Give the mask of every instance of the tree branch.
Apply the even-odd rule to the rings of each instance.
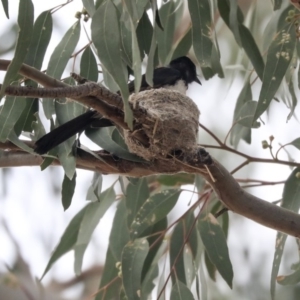
[[[77,156],[77,168],[93,171],[101,172],[103,174],[120,174],[133,177],[140,177],[158,174],[173,174],[181,172],[199,174],[207,180],[214,190],[223,204],[230,210],[265,226],[288,234],[296,237],[300,237],[300,215],[256,197],[243,190],[233,177],[221,164],[214,160],[212,164],[206,165],[192,157],[187,162],[172,158],[166,159],[158,159],[151,162],[141,163],[129,161],[122,159],[117,160],[110,154],[104,151],[94,152],[100,159],[81,149],[78,149]],[[8,152],[4,152],[0,159],[0,166],[4,167],[27,166],[40,165],[43,159],[40,156],[27,153],[23,151],[13,149]],[[0,143],[0,149],[5,149],[10,148],[9,143]],[[53,165],[60,165],[58,160],[54,160]]]
[[[100,95],[104,97],[104,99],[99,99],[94,96],[82,96],[84,97],[77,96],[71,97],[76,101],[94,109],[99,112],[103,116],[108,118],[120,127],[125,129],[129,129],[128,125],[124,120],[124,115],[123,111],[101,100],[111,101],[118,102],[117,106],[120,107],[120,103],[119,100],[121,100],[120,96],[112,93],[103,87],[98,86],[97,95]],[[63,88],[57,91],[62,93],[66,91],[65,89],[73,90],[73,87],[55,79],[47,75],[42,72],[31,67],[25,64],[23,64],[19,71],[20,74],[24,76],[37,82],[45,87],[52,88]],[[30,91],[38,93],[40,97],[43,91],[37,91],[41,89],[39,89],[20,87],[14,87],[10,86],[5,89],[5,94],[10,94],[16,96],[25,96],[19,91],[23,91],[27,96],[31,96]],[[6,70],[9,65],[10,61],[8,60],[0,60],[0,70]],[[46,91],[50,93],[50,90]],[[55,90],[52,92],[55,93]],[[95,91],[92,93],[96,93]]]

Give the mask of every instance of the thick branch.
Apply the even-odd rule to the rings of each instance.
[[[96,171],[106,174],[120,174],[133,177],[140,177],[158,174],[174,174],[179,172],[183,172],[199,174],[205,178],[210,184],[225,206],[230,210],[265,226],[288,234],[296,237],[300,237],[300,215],[270,203],[254,196],[244,191],[228,171],[222,165],[215,161],[210,165],[205,166],[201,163],[192,159],[187,163],[172,158],[168,159],[159,159],[152,162],[144,163],[133,162],[121,159],[116,160],[112,155],[104,151],[95,152],[101,159],[101,160],[78,148],[77,165],[78,168],[87,170]],[[42,160],[40,156],[27,153],[21,151],[11,150],[0,157],[0,167],[27,166],[40,165]],[[0,149],[15,149],[7,143],[0,143]],[[52,165],[59,165],[59,161],[55,160]],[[207,172],[206,166],[210,170]]]
[[[112,121],[117,125],[125,129],[128,129],[128,126],[126,122],[124,122],[124,116],[123,112],[119,109],[110,105],[107,103],[102,101],[102,99],[99,99],[94,96],[86,96],[82,97],[78,96],[71,97],[78,102],[83,104],[96,110],[103,116],[110,119]],[[49,88],[70,88],[70,91],[72,87],[49,76],[40,71],[33,68],[27,65],[23,64],[19,71],[20,74],[28,78],[33,80],[42,85]],[[98,95],[100,94],[107,98],[106,100],[110,98],[110,96],[114,95],[113,101],[117,101],[118,102],[116,97],[120,97],[119,96],[107,91],[109,91],[99,86]],[[9,86],[5,91],[6,94],[12,93],[16,96],[24,96],[24,95],[16,91],[21,88],[16,88]],[[9,60],[0,60],[0,70],[6,70],[10,62]],[[24,88],[27,96],[30,96],[30,88]],[[36,89],[32,88],[33,92]]]

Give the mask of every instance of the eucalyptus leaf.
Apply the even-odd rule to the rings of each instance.
[[[211,261],[216,267],[219,272],[224,279],[226,281],[230,288],[232,288],[233,272],[225,236],[218,222],[215,217],[211,214],[205,215],[203,214],[200,218],[199,226],[198,226],[201,238],[204,245],[207,253]]]
[[[146,238],[141,239],[137,239],[133,241],[128,242],[128,243],[124,248],[122,254],[122,273],[123,285],[126,295],[128,299],[136,300],[140,300],[141,284],[141,275],[144,262],[145,259],[149,250],[149,246]]]
[[[285,20],[291,7],[290,5],[288,8],[284,10],[279,20],[278,25],[278,31],[271,44],[268,50],[266,65],[263,77],[262,85],[256,110],[254,116],[253,121],[255,121],[269,106],[271,102],[274,97],[277,90],[287,70],[289,65],[292,58],[296,43],[295,28],[292,23],[287,23]]]
[[[145,230],[149,227],[153,225],[166,216],[176,204],[181,191],[173,190],[167,190],[162,193],[156,194],[150,197],[141,207],[137,213],[135,218],[132,223],[130,230],[131,235],[132,239],[140,237]]]
[[[2,87],[0,93],[0,99],[1,99],[7,86],[8,86],[14,81],[18,74],[18,72],[27,55],[32,36],[33,28],[34,8],[31,0],[24,0],[19,2],[18,21],[19,31],[16,45],[13,58],[7,69],[3,82]],[[5,9],[6,5],[3,4]]]
[[[75,172],[72,179],[70,179],[65,175],[63,180],[62,187],[62,203],[64,210],[67,210],[71,204],[72,199],[74,194],[76,183],[76,172]]]

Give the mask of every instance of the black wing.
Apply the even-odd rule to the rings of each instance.
[[[172,68],[166,67],[159,67],[161,68],[154,69],[153,76],[153,88],[160,88],[167,85],[173,85],[180,79],[182,79],[182,75],[181,75],[180,71],[177,70]],[[140,91],[142,91],[151,88],[147,82],[146,83],[145,73],[142,77],[142,79]],[[128,84],[129,92],[129,93],[133,93],[134,91],[134,81],[132,81]]]

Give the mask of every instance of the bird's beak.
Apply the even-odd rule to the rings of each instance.
[[[197,76],[194,81],[201,85],[202,85],[199,79],[198,78]]]

